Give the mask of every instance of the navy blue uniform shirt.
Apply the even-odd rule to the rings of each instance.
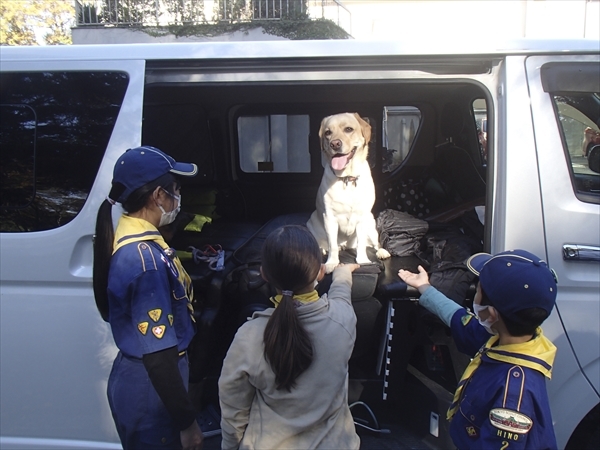
[[[557,448],[546,388],[546,377],[549,378],[556,350],[555,346],[544,336],[540,327],[532,340],[521,344],[497,345],[498,336],[491,337],[474,316],[463,309],[454,312],[451,321],[452,334],[459,350],[470,355],[475,355],[478,350],[482,350],[480,363],[466,383],[460,398],[458,410],[451,419],[450,433],[454,443],[460,450],[475,449],[496,449],[501,450],[530,449],[540,450]]]
[[[180,351],[186,350],[195,332],[192,316],[191,298],[191,281],[178,261],[170,258],[164,250],[168,247],[157,229],[148,222],[124,215],[120,220],[115,235],[115,251],[111,260],[108,289],[109,307],[109,319],[116,345],[126,357],[141,358],[145,354],[152,353],[175,346]]]

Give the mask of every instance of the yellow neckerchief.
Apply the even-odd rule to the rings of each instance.
[[[305,304],[312,303],[320,298],[317,291],[314,290],[310,292],[303,294],[293,295],[293,299],[304,305]],[[276,308],[279,304],[284,295],[280,294],[270,298],[270,300]]]
[[[113,254],[120,248],[130,243],[142,241],[155,241],[164,251],[170,248],[156,227],[144,219],[136,218],[123,214],[119,220],[115,232]],[[193,299],[193,289],[191,279],[183,267],[179,258],[174,254],[172,260],[178,271],[179,275],[178,280],[184,287],[190,301],[189,305],[191,308],[191,302]]]
[[[450,420],[458,409],[463,389],[481,363],[481,356],[485,353],[489,358],[515,365],[527,367],[538,371],[548,378],[551,378],[552,365],[556,354],[556,348],[552,342],[543,335],[542,329],[538,327],[534,335],[534,339],[521,343],[493,346],[499,341],[499,336],[492,336],[480,350],[472,360],[465,370],[459,382],[454,395],[453,401],[447,413],[447,419]]]

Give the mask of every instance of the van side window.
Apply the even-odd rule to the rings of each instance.
[[[59,227],[71,221],[81,210],[93,184],[125,95],[128,83],[128,75],[121,72],[5,72],[0,75],[0,135],[1,161],[0,178],[0,232],[27,232],[47,230]]]
[[[475,99],[472,104],[473,111],[473,115],[476,123],[477,135],[482,162],[486,163],[487,159],[487,104],[485,99],[481,98],[479,99]]]
[[[418,108],[411,106],[384,106],[383,111],[383,125],[382,129],[383,151],[382,173],[392,172],[398,167],[407,156],[411,148],[421,120],[421,113]]]
[[[562,135],[563,144],[570,166],[574,190],[581,200],[600,204],[600,127],[600,97],[598,93],[569,93],[564,95],[552,94],[556,114]]]
[[[237,123],[239,156],[241,170],[247,173],[259,173],[263,172],[282,173],[309,173],[311,165],[309,149],[309,115],[287,115],[281,114],[279,115],[251,116],[239,116]]]

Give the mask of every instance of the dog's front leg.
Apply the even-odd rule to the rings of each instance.
[[[329,215],[325,212],[323,215],[323,221],[329,247],[328,256],[325,266],[326,273],[331,273],[338,264],[339,266],[339,251],[338,236],[339,226],[335,216]]]
[[[360,221],[356,227],[356,255],[357,253],[356,262],[359,264],[368,264],[372,261],[368,258],[366,249],[369,242],[368,235],[368,230],[366,229],[364,221]]]

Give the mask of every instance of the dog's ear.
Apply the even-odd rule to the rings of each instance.
[[[325,131],[327,123],[331,116],[328,116],[322,119],[319,131],[319,140],[321,148],[322,151],[326,151],[327,144],[328,143],[324,142],[323,135]]]
[[[365,140],[365,145],[366,145],[370,142],[371,138],[371,127],[369,123],[361,117],[358,113],[354,113],[355,118],[356,118],[360,125],[361,126],[362,134]]]
[[[322,138],[326,125],[327,122],[331,116],[326,116],[328,117],[323,118],[320,125],[319,134],[319,138]]]

